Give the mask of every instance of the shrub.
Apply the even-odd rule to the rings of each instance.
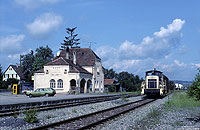
[[[8,81],[1,81],[0,88],[3,89],[8,89],[8,87],[9,85],[18,84],[19,80],[13,78],[9,78],[9,79],[6,80]],[[18,86],[18,88],[19,88],[19,87]]]
[[[194,97],[196,100],[200,100],[200,68],[198,69],[199,71],[196,76],[195,79],[192,84],[190,88],[189,87],[187,93],[190,97]]]
[[[108,89],[109,92],[115,92],[116,90],[115,91],[115,86],[111,85],[113,86],[109,86]]]
[[[37,110],[38,112],[37,108],[33,108],[29,109],[24,112],[25,116],[25,118],[24,118],[26,122],[31,123],[33,123],[38,122],[37,115]]]

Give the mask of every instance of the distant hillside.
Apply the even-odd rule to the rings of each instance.
[[[183,85],[186,86],[190,86],[191,85],[193,81],[184,81],[178,80],[174,80],[173,79],[174,83],[178,83]]]

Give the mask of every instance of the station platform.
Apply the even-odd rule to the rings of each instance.
[[[4,93],[0,93],[0,105],[11,105],[25,103],[42,102],[47,101],[51,101],[62,100],[69,99],[82,98],[93,97],[104,96],[108,96],[108,94],[100,94],[99,93],[97,94],[94,93],[90,94],[86,94],[70,95],[62,93],[59,93],[54,96],[47,97],[43,96],[45,97],[35,97],[29,98],[28,96],[20,94],[16,95],[14,95],[10,92],[2,92]],[[117,94],[109,94],[110,95],[119,95]]]

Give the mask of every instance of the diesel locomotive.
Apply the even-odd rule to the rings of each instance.
[[[168,80],[167,76],[164,75],[163,72],[159,71],[155,69],[154,70],[146,71],[145,79],[146,80],[142,82],[141,87],[141,91],[142,89],[141,93],[142,95],[153,96],[151,95],[165,96],[168,92]]]

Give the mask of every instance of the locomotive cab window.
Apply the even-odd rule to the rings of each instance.
[[[157,84],[156,79],[148,79],[148,84],[149,88],[157,88]]]

